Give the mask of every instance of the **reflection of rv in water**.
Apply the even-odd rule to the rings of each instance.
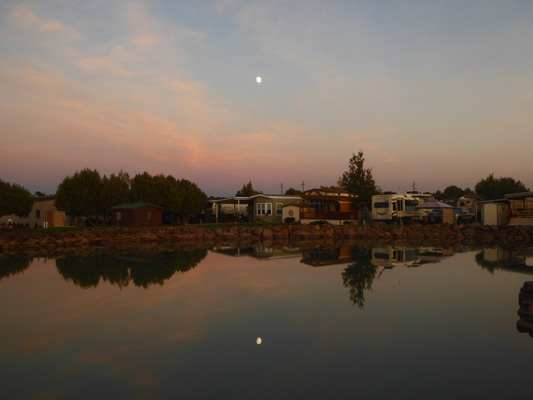
[[[427,210],[419,210],[415,209],[416,206],[423,203],[434,199],[432,194],[413,193],[401,194],[392,193],[390,194],[380,194],[372,196],[372,219],[375,221],[397,221],[401,219],[405,222],[413,219],[417,219],[427,215]]]
[[[453,248],[427,247],[422,247],[410,248],[399,246],[385,246],[372,248],[372,264],[376,266],[382,266],[386,268],[390,268],[401,265],[409,267],[416,267],[426,263],[434,263],[439,262],[451,256],[455,253]]]
[[[416,266],[418,262],[417,249],[413,248],[409,248],[392,246],[388,246],[384,247],[378,247],[372,248],[372,264],[376,266],[382,266],[386,268],[391,268],[394,266],[399,265]]]

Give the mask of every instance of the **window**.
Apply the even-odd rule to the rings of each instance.
[[[374,208],[387,208],[389,207],[389,203],[387,202],[377,202],[375,203],[374,204]]]
[[[256,214],[259,215],[271,215],[272,213],[272,204],[270,203],[257,203],[256,208]]]
[[[151,220],[151,212],[150,211],[146,213],[146,218],[147,220]]]
[[[41,215],[40,211],[41,211],[40,209],[36,209],[36,218],[39,219],[40,219],[40,213]]]
[[[276,203],[276,215],[280,216],[282,215],[282,211],[283,205],[282,203]]]

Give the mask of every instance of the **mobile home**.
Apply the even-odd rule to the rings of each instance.
[[[372,196],[372,219],[375,221],[386,221],[384,222],[401,220],[406,221],[420,218],[427,215],[427,211],[414,209],[418,205],[434,199],[432,194],[413,193],[401,194],[397,194],[380,194]]]

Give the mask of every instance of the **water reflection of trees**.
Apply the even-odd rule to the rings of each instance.
[[[366,291],[371,291],[373,282],[376,276],[378,268],[372,262],[372,252],[371,248],[357,246],[353,248],[351,253],[352,257],[355,261],[347,266],[342,273],[343,285],[349,289],[350,296],[350,300],[361,308],[364,306],[365,299],[364,295]]]
[[[158,254],[119,255],[115,256],[106,255],[84,256],[70,256],[56,259],[57,270],[66,281],[71,281],[76,285],[83,288],[97,287],[101,280],[122,287],[127,287],[132,281],[135,286],[147,287],[154,284],[161,285],[177,272],[185,272],[193,268],[205,258],[208,250],[200,249],[192,251],[176,251]]]
[[[506,270],[533,274],[533,266],[527,265],[526,260],[533,257],[533,248],[509,249],[505,249],[497,246],[492,248],[486,248],[479,252],[475,256],[475,262],[483,269],[492,274],[497,270]]]
[[[19,274],[23,273],[30,266],[32,259],[28,258],[24,258],[11,256],[4,257],[0,257],[0,281],[4,278],[10,277]]]

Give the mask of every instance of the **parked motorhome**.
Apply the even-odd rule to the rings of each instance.
[[[422,218],[423,216],[427,215],[427,211],[414,209],[416,206],[432,200],[434,199],[432,194],[415,193],[395,194],[380,194],[372,196],[372,219],[375,221],[396,221],[401,219],[405,222],[410,220]]]

